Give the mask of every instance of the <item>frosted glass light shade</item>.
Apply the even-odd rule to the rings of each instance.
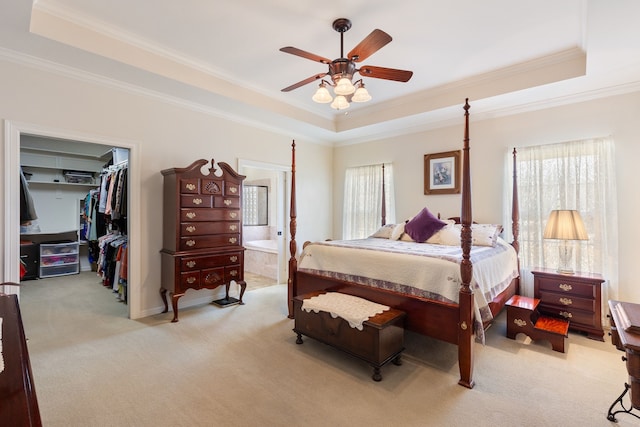
[[[343,78],[339,79],[334,89],[335,94],[338,95],[349,95],[355,92],[355,88],[349,79],[343,77]]]
[[[349,103],[344,96],[340,95],[338,95],[334,100],[331,105],[331,107],[337,110],[341,110],[344,109],[349,108],[350,104]]]
[[[364,86],[360,86],[355,92],[352,98],[352,102],[366,102],[372,99],[370,95]]]
[[[331,95],[328,90],[324,84],[321,84],[317,90],[316,91],[312,98],[312,100],[318,103],[328,103],[332,101],[333,99]]]

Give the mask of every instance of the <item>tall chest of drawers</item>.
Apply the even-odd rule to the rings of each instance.
[[[546,269],[538,269],[531,272],[534,276],[534,297],[540,299],[539,309],[542,313],[568,320],[570,329],[584,332],[592,339],[604,341],[604,332],[602,322],[602,310],[601,287],[604,280],[599,274],[577,273],[573,275],[562,274]]]
[[[178,301],[188,289],[214,289],[222,285],[226,286],[225,298],[216,301],[219,305],[241,304],[246,285],[244,278],[244,249],[242,245],[242,183],[245,177],[240,175],[224,162],[218,162],[219,174],[212,159],[208,174],[203,174],[202,169],[209,161],[201,159],[184,168],[175,168],[163,170],[164,181],[163,196],[163,238],[161,282],[161,294],[165,307],[163,312],[168,312],[167,293],[170,295],[174,314],[172,322],[178,322]],[[232,280],[240,286],[239,298],[229,297],[229,290]]]

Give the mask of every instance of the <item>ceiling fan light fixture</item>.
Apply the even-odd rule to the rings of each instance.
[[[336,95],[349,95],[355,92],[355,88],[349,78],[343,77],[338,80],[338,81],[335,87],[334,86],[334,91]]]
[[[338,95],[331,104],[332,109],[341,110],[349,108],[350,104],[349,103],[343,95]]]
[[[371,95],[368,92],[363,83],[361,83],[357,90],[355,92],[351,100],[354,102],[361,103],[366,102],[372,99]]]
[[[332,101],[333,99],[324,82],[322,82],[319,86],[312,98],[312,100],[318,103],[328,103]]]

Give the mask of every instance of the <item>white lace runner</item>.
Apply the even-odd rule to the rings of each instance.
[[[363,330],[363,322],[369,318],[390,309],[388,306],[372,302],[362,298],[336,292],[329,292],[314,297],[303,300],[302,309],[308,312],[312,311],[317,312],[322,311],[330,313],[333,318],[340,317],[348,322],[351,327],[359,330]]]

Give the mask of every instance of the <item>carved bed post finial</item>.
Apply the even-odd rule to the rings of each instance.
[[[297,252],[297,244],[295,239],[297,226],[296,197],[296,177],[295,154],[295,139],[292,142],[291,183],[290,206],[290,236],[291,238],[289,247],[290,251],[288,285],[288,317],[293,319],[293,299],[297,291],[296,275],[297,271],[297,260],[296,256]]]

